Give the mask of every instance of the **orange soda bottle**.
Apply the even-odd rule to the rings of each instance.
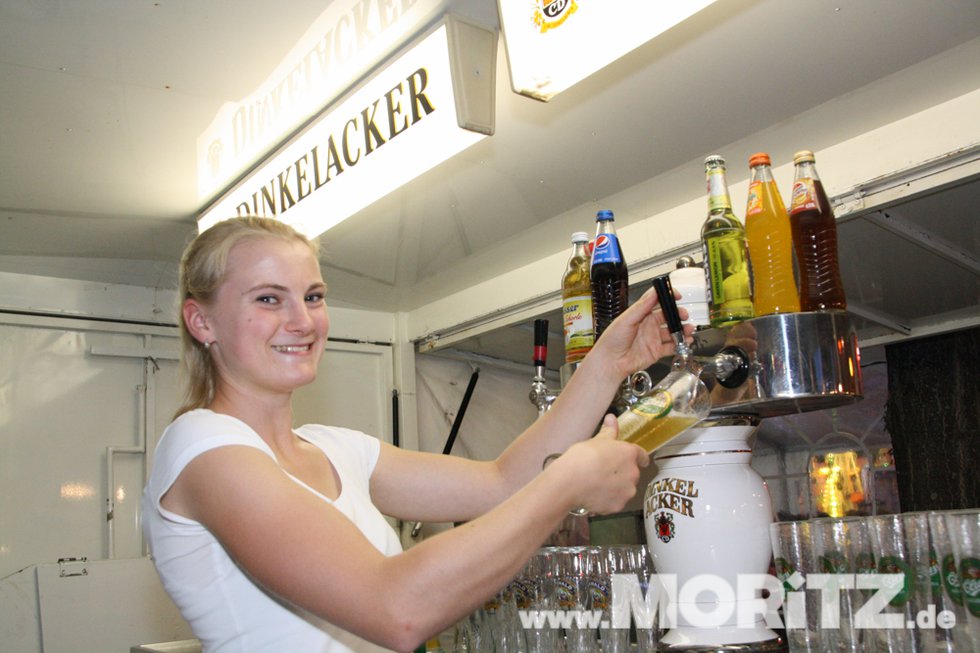
[[[746,233],[754,286],[753,307],[756,316],[800,311],[800,302],[793,270],[793,242],[792,229],[787,211],[772,175],[771,160],[768,154],[760,152],[752,155],[748,161],[751,172],[746,212]]]

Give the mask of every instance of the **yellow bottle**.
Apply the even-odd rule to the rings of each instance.
[[[724,158],[718,155],[711,155],[705,159],[709,214],[700,231],[706,278],[706,297],[709,309],[709,319],[712,327],[726,326],[754,317],[752,298],[752,278],[744,228],[733,212],[726,179]]]
[[[751,173],[746,212],[746,235],[753,278],[753,307],[756,316],[800,311],[800,301],[793,269],[793,240],[791,223],[782,199],[772,175],[770,156],[765,153],[756,153],[749,158]]]
[[[589,236],[584,232],[574,232],[572,236],[573,250],[562,280],[563,314],[563,323],[566,363],[572,363],[581,360],[591,350],[595,339],[593,315],[593,306],[590,275],[591,260],[587,247]]]

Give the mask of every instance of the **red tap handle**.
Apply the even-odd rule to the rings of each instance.
[[[533,357],[535,366],[544,366],[546,362],[547,356],[548,327],[548,320],[544,319],[536,319],[534,323],[534,348]]]

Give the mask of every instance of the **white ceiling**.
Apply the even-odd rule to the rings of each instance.
[[[546,104],[519,96],[510,91],[505,48],[498,48],[495,134],[324,235],[325,269],[333,301],[386,310],[409,310],[526,262],[566,249],[570,231],[589,227],[596,208],[606,198],[685,165],[690,167],[690,186],[675,190],[684,199],[703,184],[699,160],[715,150],[980,36],[980,3],[975,0],[722,0]],[[195,146],[223,102],[240,99],[253,92],[328,4],[330,0],[0,0],[0,270],[173,288],[175,264],[202,207],[196,192]],[[446,0],[456,12],[496,25],[496,3],[491,0]],[[896,116],[915,106],[915,97],[894,97]],[[647,216],[627,211],[616,219],[627,223]],[[792,152],[772,152],[785,162]]]

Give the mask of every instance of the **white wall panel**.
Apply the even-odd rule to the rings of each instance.
[[[92,348],[141,348],[143,335],[0,324],[0,522],[0,577],[30,564],[55,561],[63,557],[103,558],[106,554],[106,446],[140,447],[141,386],[145,386],[142,358],[91,355]],[[128,555],[141,555],[137,509],[144,480],[140,456],[120,456],[113,492],[119,518],[114,528]],[[169,381],[157,384],[166,404],[173,405],[174,366],[162,361],[160,371]]]
[[[0,578],[31,564],[54,562],[63,557],[85,557],[93,561],[110,556],[107,522],[107,447],[117,448],[112,458],[113,488],[112,557],[137,557],[144,554],[138,512],[147,464],[141,451],[144,445],[141,426],[146,421],[146,439],[150,454],[177,406],[177,337],[100,331],[73,320],[70,328],[55,328],[49,319],[42,328],[28,324],[0,324]],[[357,343],[329,342],[317,382],[296,394],[296,423],[318,422],[355,428],[390,442],[393,434],[391,397],[394,386],[391,346]],[[140,351],[172,352],[147,363]]]
[[[188,626],[163,590],[151,561],[147,558],[90,562],[84,566],[85,575],[63,575],[61,567],[56,564],[41,565],[36,568],[43,649],[44,653],[116,652],[127,653],[132,646],[146,643],[187,639],[192,636]]]
[[[393,385],[392,351],[390,346],[357,343],[329,342],[321,362],[316,382],[294,393],[294,424],[318,423],[356,429],[390,443],[393,431],[391,400]]]
[[[165,290],[120,284],[97,283],[41,276],[0,272],[0,309],[5,309],[115,320],[124,320],[176,324],[175,306],[177,294],[175,290]]]

